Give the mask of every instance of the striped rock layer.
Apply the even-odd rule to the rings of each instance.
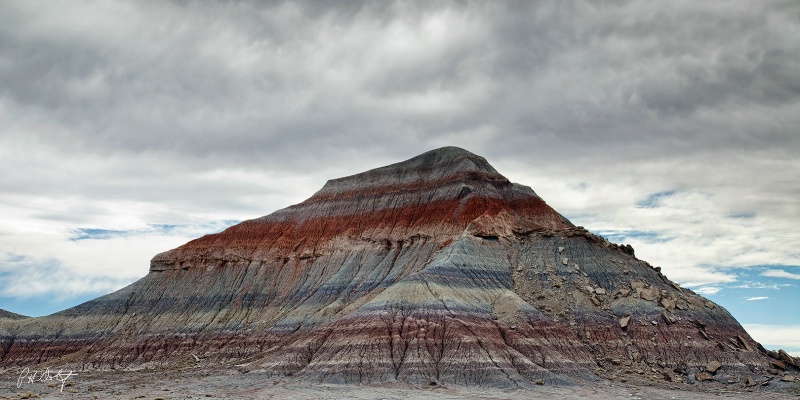
[[[648,264],[634,257],[631,247],[620,247],[571,224],[527,187],[509,182],[482,158],[459,148],[448,147],[428,152],[410,160],[331,181],[308,200],[261,218],[249,220],[153,257],[149,274],[126,288],[47,317],[0,320],[0,366],[7,367],[57,362],[83,368],[129,368],[235,364],[253,373],[288,375],[324,382],[370,383],[400,380],[417,384],[434,382],[497,386],[525,386],[537,383],[569,383],[635,374],[655,379],[680,380],[702,372],[711,361],[722,365],[710,377],[717,380],[748,374],[765,374],[780,362],[785,369],[793,366],[769,356],[725,309],[672,282]]]

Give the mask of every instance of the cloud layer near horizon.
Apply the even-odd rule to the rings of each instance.
[[[800,264],[800,179],[800,80],[800,5],[792,1],[668,2],[468,2],[421,4],[402,2],[79,2],[3,2],[0,17],[0,207],[0,299],[36,299],[46,292],[65,301],[53,303],[50,312],[82,295],[98,295],[122,286],[145,274],[149,257],[196,236],[223,228],[230,221],[257,217],[307,198],[327,180],[406,159],[435,147],[456,145],[482,155],[509,179],[531,186],[560,212],[597,233],[634,245],[639,257],[662,267],[670,278],[713,295],[741,280],[741,269],[772,264],[767,276],[796,281]],[[68,281],[48,280],[44,276],[69,276]],[[166,231],[153,226],[181,226]],[[91,232],[79,241],[76,232]]]

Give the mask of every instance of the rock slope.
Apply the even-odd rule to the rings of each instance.
[[[302,203],[195,240],[153,257],[149,274],[129,287],[47,317],[22,320],[4,326],[0,364],[6,367],[58,361],[82,368],[102,368],[234,364],[254,373],[289,375],[323,382],[368,383],[400,380],[417,384],[439,383],[470,384],[507,387],[551,383],[565,384],[602,378],[686,381],[761,382],[797,367],[797,359],[762,349],[724,308],[668,280],[659,270],[636,258],[631,247],[615,245],[568,222],[529,188],[509,182],[482,158],[462,149],[447,146],[403,162],[328,182],[321,190]]]
[[[27,316],[15,313],[2,309],[0,309],[0,319],[10,319],[14,320],[21,319],[30,318]]]

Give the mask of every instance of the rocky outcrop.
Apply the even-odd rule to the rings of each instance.
[[[30,318],[30,317],[12,312],[2,309],[0,309],[0,319],[7,319],[16,320]]]
[[[527,187],[509,182],[481,157],[453,147],[432,151],[403,162],[330,182],[304,202],[190,242],[153,258],[149,274],[127,288],[50,316],[19,321],[4,335],[0,365],[10,366],[55,360],[85,368],[169,366],[229,363],[254,373],[289,375],[325,382],[381,382],[399,380],[417,384],[444,383],[514,386],[634,377],[688,382],[707,371],[709,363],[720,363],[710,380],[726,380],[732,376],[767,376],[775,362],[723,308],[668,280],[659,270],[635,258],[632,247],[613,244],[570,223]]]

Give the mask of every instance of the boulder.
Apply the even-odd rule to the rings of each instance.
[[[719,369],[722,365],[722,363],[718,361],[714,360],[713,360],[709,362],[708,362],[705,368],[706,371],[710,373],[715,374]]]

